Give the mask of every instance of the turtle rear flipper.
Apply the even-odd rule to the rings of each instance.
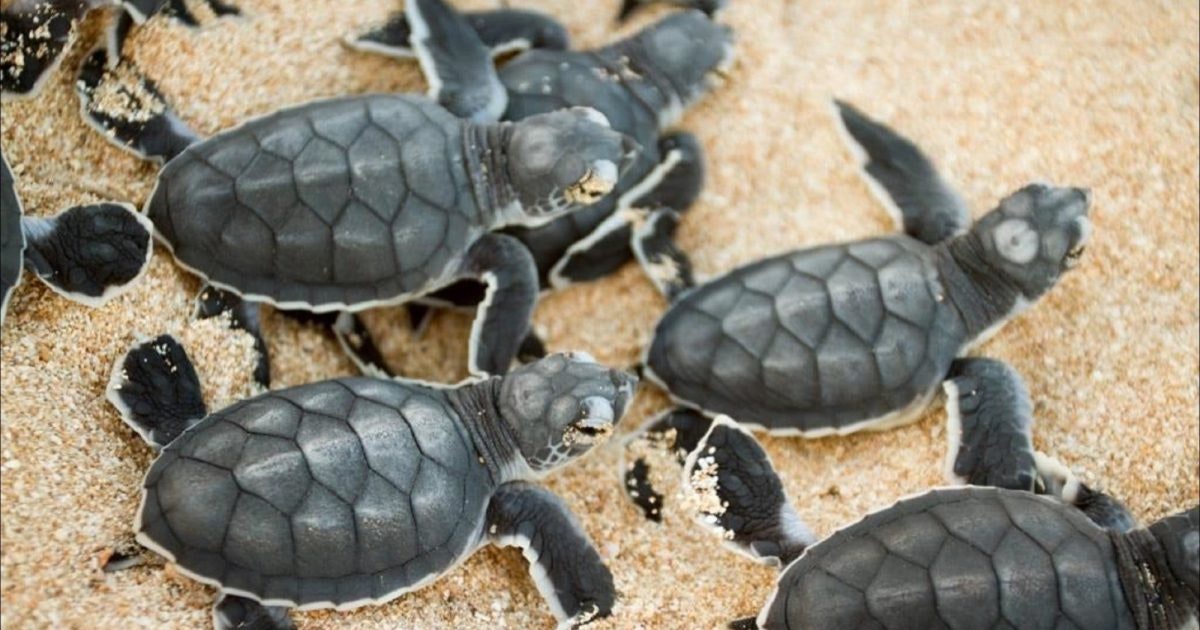
[[[1032,403],[1022,379],[1013,369],[1001,362],[989,359],[972,358],[956,360],[951,366],[949,379],[944,382],[948,420],[947,433],[948,444],[945,475],[949,482],[1031,491],[1038,472],[1032,443]]]
[[[294,630],[295,626],[289,616],[287,607],[267,606],[248,598],[222,593],[214,604],[212,613],[214,630]]]
[[[689,455],[684,465],[683,486],[691,493],[700,522],[717,532],[737,550],[758,561],[782,566],[791,562],[817,540],[787,499],[781,482],[766,453],[756,439],[727,416],[718,416],[703,439]]]
[[[598,279],[612,273],[634,254],[660,290],[669,300],[693,284],[690,261],[672,239],[681,214],[688,210],[701,193],[706,178],[701,144],[692,133],[678,132],[663,137],[658,144],[659,164],[617,199],[617,209],[588,235],[570,246],[548,273],[550,284],[558,290],[575,283]]]
[[[661,523],[664,496],[651,482],[651,463],[647,449],[659,449],[669,454],[681,466],[685,463],[687,455],[694,449],[708,432],[712,421],[697,411],[684,408],[678,408],[651,419],[624,439],[622,447],[622,469],[627,497],[640,509],[648,520]]]
[[[406,0],[406,13],[411,29],[410,43],[419,61],[429,85],[429,96],[455,115],[480,123],[497,121],[506,109],[508,95],[497,74],[488,50],[470,25],[442,0]]]
[[[331,329],[343,350],[363,374],[379,378],[392,378],[396,374],[388,367],[385,357],[374,341],[373,337],[365,324],[357,314],[349,312],[341,312],[335,319]]]
[[[960,195],[944,181],[929,158],[913,143],[886,126],[870,118],[848,103],[835,99],[834,104],[850,148],[861,160],[863,173],[872,190],[894,215],[907,234],[928,244],[934,244],[964,232],[971,223],[970,212]]]
[[[3,26],[4,37],[0,45],[0,95],[5,100],[35,96],[60,63],[64,52],[72,41],[76,22],[99,2],[95,0],[57,0],[49,2],[14,2],[0,13],[0,22]]]
[[[512,482],[497,488],[488,507],[486,531],[490,541],[497,546],[518,546],[530,564],[530,571],[538,589],[560,623],[559,627],[575,627],[611,615],[616,596],[612,575],[580,524],[560,499],[545,489],[523,482]]]
[[[111,142],[145,160],[157,162],[168,161],[200,138],[169,106],[153,82],[143,76],[128,62],[121,62],[112,67],[108,66],[108,50],[101,48],[90,53],[81,65],[76,83],[76,91],[81,101],[81,114],[85,122],[96,129]]]
[[[107,390],[108,400],[117,408],[125,422],[130,426],[148,443],[158,448],[164,447],[189,428],[207,415],[207,408],[202,396],[201,386],[193,364],[182,346],[171,335],[161,335],[155,339],[137,344],[116,365]]]
[[[153,252],[150,221],[127,204],[103,203],[72,207],[51,218],[23,217],[21,225],[26,242],[25,262],[51,289],[72,300],[92,306],[100,305],[129,288],[146,270]]]
[[[463,13],[462,17],[472,28],[493,57],[532,48],[550,50],[566,50],[569,45],[569,37],[565,28],[550,16],[539,12],[513,9],[500,9],[496,10]],[[398,58],[408,58],[416,56],[408,42],[412,32],[406,15],[401,11],[390,15],[385,23],[372,26],[346,38],[346,45],[356,50],[375,53]]]
[[[249,302],[234,294],[209,285],[202,288],[195,301],[195,316],[199,319],[207,319],[229,313],[229,327],[236,330],[242,330],[253,336],[255,349],[259,357],[257,361],[253,376],[254,381],[263,389],[270,389],[270,363],[266,343],[261,330],[261,305],[256,302]]]
[[[1110,495],[1106,493],[1092,488],[1086,484],[1080,483],[1072,504],[1083,512],[1093,522],[1106,529],[1123,533],[1131,531],[1138,526],[1136,519],[1123,503]]]
[[[470,248],[462,267],[463,277],[473,278],[488,285],[486,296],[480,304],[471,332],[469,346],[469,369],[476,376],[505,374],[531,329],[531,319],[538,294],[538,284],[536,266],[529,251],[513,237],[495,233],[490,233],[482,237]]]

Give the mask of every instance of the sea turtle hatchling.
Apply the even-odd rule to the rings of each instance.
[[[521,547],[538,588],[564,628],[609,615],[616,596],[611,575],[581,525],[559,498],[530,482],[583,455],[610,436],[633,394],[635,377],[600,365],[583,354],[554,354],[501,376],[454,388],[439,388],[364,377],[335,379],[264,393],[210,414],[206,410],[196,373],[183,348],[168,335],[136,345],[117,365],[107,394],[126,422],[150,444],[161,449],[146,476],[136,526],[138,542],[174,562],[182,573],[221,590],[213,612],[215,628],[291,628],[286,609],[347,608],[383,603],[432,582],[485,544]]]
[[[255,302],[315,312],[352,311],[403,301],[467,277],[489,286],[471,334],[469,367],[473,375],[504,373],[526,334],[537,294],[536,270],[527,250],[512,237],[494,232],[505,225],[541,223],[598,200],[612,188],[636,147],[629,139],[609,129],[604,117],[589,109],[565,110],[512,123],[476,124],[462,120],[421,95],[367,95],[315,101],[262,116],[201,141],[166,143],[187,146],[164,166],[144,210],[179,263],[215,286]]]
[[[699,195],[705,177],[701,143],[689,132],[670,131],[685,111],[722,80],[734,58],[732,30],[695,10],[674,12],[626,38],[595,50],[566,50],[566,32],[547,17],[504,9],[465,15],[475,33],[454,32],[440,25],[448,21],[440,13],[449,10],[442,2],[409,2],[405,14],[393,15],[385,25],[369,27],[348,39],[349,46],[369,52],[417,57],[435,92],[464,93],[462,77],[479,76],[476,58],[464,62],[440,51],[466,47],[459,41],[481,39],[491,51],[530,48],[502,62],[497,72],[499,90],[489,94],[490,103],[510,121],[578,105],[595,108],[607,117],[614,129],[632,137],[642,146],[636,160],[609,196],[590,207],[537,227],[519,226],[507,230],[532,252],[543,287],[558,288],[607,276],[632,258],[631,242],[645,237],[637,227],[649,211],[668,216],[659,225],[674,225],[675,214],[686,211]],[[426,297],[435,306],[471,306],[480,299],[478,290],[462,283]]]
[[[892,198],[906,234],[795,250],[742,266],[700,286],[688,287],[687,267],[663,264],[671,244],[649,240],[639,243],[638,256],[663,293],[676,299],[657,325],[644,360],[645,375],[685,407],[711,414],[724,413],[745,425],[779,435],[816,437],[892,427],[915,420],[927,409],[954,362],[1045,293],[1079,261],[1091,233],[1088,190],[1032,184],[1003,199],[997,207],[971,224],[967,207],[914,144],[849,105],[838,102],[838,117],[866,155],[865,173]]]
[[[489,54],[469,25],[439,0],[412,0],[410,14],[423,14],[421,54],[440,70],[430,96],[373,94],[326,99],[285,108],[202,140],[174,114],[153,85],[104,72],[103,65],[85,65],[77,85],[86,118],[116,143],[148,159],[167,159],[144,210],[179,263],[216,287],[251,302],[268,302],[280,308],[336,314],[409,301],[466,278],[487,287],[471,335],[468,367],[473,376],[506,372],[527,334],[538,290],[536,266],[524,244],[498,230],[516,225],[537,226],[601,201],[636,159],[638,143],[611,128],[605,116],[588,108],[560,109],[514,122],[486,123],[500,114],[492,104],[500,90]],[[373,346],[341,327],[342,344],[369,370],[364,357]],[[119,84],[129,99],[113,110],[96,95]]]
[[[153,252],[150,222],[126,204],[104,203],[74,206],[48,218],[24,216],[22,204],[16,192],[16,181],[5,157],[0,150],[0,323],[2,323],[12,293],[21,280],[25,264],[53,291],[71,300],[90,306],[99,306],[128,289],[147,269]]]
[[[1161,519],[1148,527],[1136,527],[1120,503],[1099,492],[1090,492],[1089,504],[1081,505],[1020,490],[974,486],[940,488],[904,499],[816,542],[797,519],[786,529],[762,527],[763,506],[778,506],[784,497],[757,491],[767,486],[781,487],[768,459],[749,432],[722,416],[689,458],[690,485],[719,507],[704,516],[712,526],[743,526],[755,535],[755,549],[775,553],[785,566],[774,590],[757,617],[734,621],[729,627],[739,630],[846,630],[864,628],[987,630],[997,628],[1107,630],[1182,630],[1195,627],[1200,595],[1200,506]],[[1122,515],[1114,520],[1090,518],[1089,505],[1107,506],[1101,516]]]
[[[774,592],[756,619],[735,621],[733,628],[838,630],[864,627],[975,630],[998,628],[1118,630],[1179,630],[1194,626],[1200,597],[1200,525],[1197,507],[1140,529],[1122,503],[1077,481],[1061,464],[1040,454],[1029,463],[1030,402],[1017,374],[997,362],[977,363],[948,382],[948,410],[963,435],[951,435],[946,459],[955,463],[952,478],[967,476],[982,484],[1011,481],[1011,461],[1026,461],[1026,474],[1037,475],[1039,496],[1019,486],[941,488],[903,500],[817,542],[789,501],[766,453],[749,432],[724,415],[709,423],[684,460],[683,487],[696,519],[735,549],[769,565],[785,566]]]

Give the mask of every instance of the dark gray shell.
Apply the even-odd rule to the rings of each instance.
[[[201,579],[260,600],[316,607],[386,600],[444,571],[477,547],[487,503],[494,486],[461,421],[438,391],[373,379],[349,378],[266,393],[216,412],[164,448],[146,476],[138,540],[175,559],[179,566]]]
[[[765,610],[764,629],[827,630],[870,628],[1077,630],[1098,629],[1131,630],[1135,627],[1121,589],[1115,553],[1109,534],[1072,507],[1031,493],[990,488],[966,487],[932,491],[871,515],[810,548],[781,575],[777,592]]]
[[[2,321],[10,294],[20,280],[23,267],[23,254],[25,247],[25,239],[21,223],[22,209],[15,190],[15,181],[8,164],[2,153],[0,153],[0,321]]]
[[[499,75],[509,94],[508,107],[503,118],[513,121],[570,107],[581,106],[594,108],[606,116],[613,130],[626,134],[638,142],[642,148],[634,162],[621,177],[615,189],[604,200],[535,228],[518,227],[506,230],[523,242],[533,254],[542,278],[563,255],[569,247],[589,234],[613,212],[619,197],[643,179],[659,162],[657,143],[659,125],[655,111],[632,96],[627,88],[612,74],[604,73],[605,62],[595,54],[569,51],[530,50],[514,59],[499,70]],[[596,270],[597,275],[604,275],[608,270]]]
[[[419,96],[370,95],[313,102],[259,118],[191,146],[165,167],[146,210],[180,262],[221,285],[280,304],[303,306],[359,305],[419,292],[449,278],[467,247],[490,226],[473,199],[464,160],[462,122],[435,104]]]
[[[729,414],[737,420],[779,431],[819,432],[852,429],[855,424],[905,410],[934,391],[965,342],[963,328],[952,307],[943,300],[929,247],[903,235],[806,249],[763,260],[735,270],[682,296],[660,321],[646,361],[654,376],[678,399],[708,411]]]

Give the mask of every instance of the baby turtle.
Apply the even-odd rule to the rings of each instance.
[[[522,243],[496,230],[513,225],[539,225],[602,200],[630,165],[638,147],[630,138],[610,129],[606,117],[588,108],[570,108],[509,123],[491,123],[503,110],[504,95],[487,49],[468,23],[439,0],[413,0],[408,14],[421,16],[414,31],[419,57],[434,68],[430,95],[443,106],[417,95],[365,95],[316,101],[257,118],[202,141],[174,113],[154,86],[137,76],[121,76],[105,71],[102,64],[84,65],[78,85],[86,119],[119,144],[145,158],[168,160],[145,210],[179,262],[217,287],[245,300],[316,313],[345,313],[409,301],[466,278],[485,286],[470,344],[469,369],[474,376],[504,373],[527,335],[538,288],[536,268]],[[370,358],[377,354],[359,321],[350,315],[337,330],[346,350],[369,372],[383,371]],[[110,111],[96,94],[122,85],[129,106]]]
[[[176,18],[186,25],[194,27],[199,24],[184,0],[14,0],[0,14],[4,37],[0,45],[0,99],[7,100],[34,97],[59,64],[72,40],[78,23],[92,10],[113,6],[121,8],[109,24],[107,36],[107,58],[117,62],[125,40],[134,23],[141,24],[159,12]],[[240,14],[238,9],[219,0],[204,0],[217,16]]]
[[[16,183],[7,161],[0,150],[0,323],[2,323],[12,291],[19,284],[25,264],[52,290],[69,299],[90,306],[99,306],[128,289],[146,270],[153,252],[150,222],[127,204],[105,203],[75,206],[49,218],[23,216],[23,207],[16,193]]]
[[[725,413],[747,426],[775,434],[815,437],[885,429],[916,420],[925,412],[955,361],[1050,289],[1080,259],[1091,231],[1088,191],[1034,184],[1018,190],[969,227],[969,210],[916,145],[845,103],[837,102],[839,119],[866,155],[864,171],[893,201],[906,234],[797,250],[742,266],[700,286],[691,287],[690,270],[670,241],[655,237],[658,227],[651,221],[645,228],[650,237],[636,244],[638,256],[650,277],[673,303],[658,324],[644,361],[646,375],[685,407],[678,417]],[[628,472],[631,487],[645,487],[649,464],[637,459]]]
[[[291,628],[286,609],[347,608],[384,603],[433,581],[485,544],[521,547],[538,588],[564,628],[609,615],[616,597],[611,575],[580,524],[560,499],[530,482],[586,453],[610,435],[634,392],[635,377],[598,365],[585,355],[555,354],[500,376],[456,388],[438,388],[371,378],[340,378],[261,394],[208,414],[196,374],[183,348],[167,334],[137,346],[117,364],[108,394],[126,422],[160,452],[146,476],[136,525],[137,541],[175,563],[184,574],[221,590],[213,612],[215,628]]]
[[[347,42],[356,49],[399,56],[417,56],[431,86],[463,91],[461,77],[472,76],[471,65],[442,54],[440,50],[462,48],[461,40],[482,39],[492,51],[533,46],[505,62],[497,71],[502,93],[495,94],[492,101],[508,120],[514,121],[564,108],[582,106],[595,108],[607,117],[614,129],[633,137],[642,147],[635,163],[609,196],[587,209],[537,227],[521,226],[508,231],[532,251],[543,284],[558,288],[607,275],[631,258],[632,227],[646,213],[633,207],[682,212],[697,198],[704,180],[700,144],[692,134],[666,131],[718,81],[733,60],[732,31],[696,10],[671,14],[624,40],[590,51],[567,51],[565,31],[548,17],[505,9],[469,15],[475,34],[453,32],[437,26],[451,10],[438,0],[408,1],[405,15],[391,17],[387,26],[370,28]],[[457,287],[436,296],[451,304],[472,304],[479,292]],[[407,25],[419,21],[420,29]],[[536,33],[556,33],[549,38]],[[535,40],[549,43],[540,47]]]
[[[424,97],[413,95],[366,95],[323,100],[284,109],[202,140],[191,139],[162,112],[152,119],[162,124],[134,125],[128,120],[108,119],[120,129],[117,138],[135,138],[138,147],[185,148],[167,162],[145,207],[159,237],[180,264],[217,287],[252,301],[316,312],[354,311],[405,301],[466,277],[489,286],[471,335],[469,364],[473,375],[504,373],[526,334],[537,293],[536,271],[528,252],[517,240],[494,231],[508,225],[542,223],[598,200],[612,188],[635,146],[593,110],[571,109],[511,123],[477,124],[465,121]]]
[[[687,492],[700,498],[695,503],[698,519],[734,547],[760,561],[786,566],[770,599],[757,618],[737,621],[731,627],[835,630],[862,627],[987,629],[996,628],[1181,629],[1194,622],[1200,587],[1198,508],[1192,509],[1140,529],[1120,502],[1077,481],[1059,464],[1045,467],[1043,455],[1028,472],[1039,476],[1038,490],[1064,489],[1052,499],[1020,489],[988,487],[940,488],[896,503],[816,543],[788,500],[766,453],[750,433],[724,415],[712,422],[685,460],[684,483]],[[963,436],[951,440],[948,457],[956,460],[957,475],[968,472],[977,480],[1010,478],[1009,462],[1028,453],[1029,402],[1015,373],[986,366],[954,378],[953,408],[962,413]],[[963,456],[970,444],[989,444],[986,456]],[[1001,463],[999,471],[988,471],[992,461]]]

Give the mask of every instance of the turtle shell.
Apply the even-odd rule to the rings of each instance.
[[[264,602],[300,607],[349,606],[383,602],[436,577],[477,548],[493,483],[465,428],[440,392],[377,379],[347,378],[270,392],[238,403],[208,417],[167,446],[148,471],[138,525],[139,541],[172,559],[194,578]]]
[[[912,409],[935,391],[964,342],[965,335],[958,315],[945,300],[929,247],[903,235],[795,251],[741,267],[684,295],[660,320],[646,360],[650,375],[664,385],[675,399],[711,412],[725,413],[742,422],[783,433],[846,433]]]
[[[14,177],[4,156],[0,152],[0,320],[2,322],[10,294],[20,280],[23,267],[23,254],[25,247],[25,238],[21,223],[22,211],[20,201],[16,194]]]
[[[518,121],[531,116],[577,106],[593,108],[605,115],[613,130],[630,136],[642,146],[635,160],[622,175],[613,191],[599,202],[536,227],[514,227],[505,231],[520,239],[533,253],[541,278],[545,279],[548,271],[565,253],[570,246],[593,232],[615,209],[617,200],[653,170],[660,160],[657,148],[659,129],[656,113],[648,105],[633,97],[623,83],[604,70],[605,66],[597,55],[571,51],[529,50],[499,69],[499,77],[510,95],[505,120]],[[613,270],[596,269],[597,278]],[[627,257],[615,259],[624,262]]]
[[[1092,523],[1078,509],[1031,493],[978,486],[936,490],[902,501],[837,532],[808,550],[782,573],[775,593],[758,619],[761,629],[834,630],[865,628],[953,628],[961,630],[1008,628],[1057,630],[1061,628],[1131,630],[1135,627],[1120,585],[1115,551],[1109,533]]]
[[[192,145],[164,167],[147,207],[148,214],[180,263],[221,286],[241,294],[289,307],[331,310],[340,306],[361,307],[418,293],[450,278],[467,249],[491,224],[477,207],[468,178],[462,123],[439,106],[418,95],[368,95],[313,102],[262,117]]]

